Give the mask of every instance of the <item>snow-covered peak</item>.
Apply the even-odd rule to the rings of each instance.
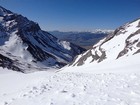
[[[93,33],[105,33],[109,34],[113,32],[115,30],[107,29],[96,29],[90,32]]]
[[[86,64],[91,64],[89,63],[96,64],[103,62],[112,62],[117,60],[121,58],[122,59],[128,57],[135,56],[135,55],[140,53],[140,19],[138,19],[134,21],[126,24],[122,26],[117,29],[111,34],[110,34],[105,38],[97,43],[97,44],[93,46],[94,47],[83,54],[78,56],[76,60],[73,62],[72,66],[78,66]]]

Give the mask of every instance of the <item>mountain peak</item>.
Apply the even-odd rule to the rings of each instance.
[[[36,22],[34,22],[21,15],[16,14],[11,12],[12,11],[7,10],[2,7],[0,7],[0,57],[0,66],[3,67],[24,72],[29,72],[33,67],[33,70],[41,70],[45,68],[47,69],[50,68],[58,68],[62,67],[67,64],[73,60],[75,56],[86,50],[82,48],[73,44],[69,43],[65,46],[66,42],[59,40],[47,32],[43,31]]]
[[[13,13],[11,11],[4,8],[5,7],[0,6],[0,16],[4,16],[8,14],[9,14]]]

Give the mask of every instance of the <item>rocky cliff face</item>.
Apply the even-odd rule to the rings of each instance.
[[[62,67],[72,61],[75,56],[85,51],[84,49],[75,45],[65,41],[61,41],[47,32],[41,30],[38,24],[34,22],[29,20],[21,15],[12,12],[2,7],[0,7],[0,66],[15,70],[24,72],[29,71],[30,71],[32,67],[34,70],[42,70],[47,68],[58,67]],[[7,62],[9,63],[4,63]]]

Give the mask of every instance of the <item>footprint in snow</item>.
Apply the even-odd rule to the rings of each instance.
[[[138,77],[134,74],[133,73],[130,77],[132,80],[137,78]]]

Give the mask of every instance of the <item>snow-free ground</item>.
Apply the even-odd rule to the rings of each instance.
[[[1,68],[0,73],[0,105],[140,105],[140,72],[118,73],[81,73],[75,72],[77,73],[71,72],[48,72],[43,71],[26,74],[21,73],[8,70],[2,70]]]

